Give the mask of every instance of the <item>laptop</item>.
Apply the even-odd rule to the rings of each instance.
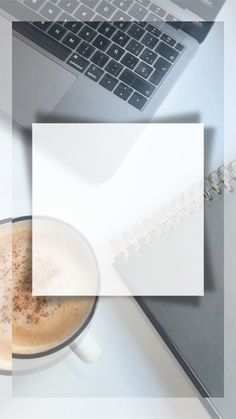
[[[1,13],[10,19],[22,21],[13,23],[14,36],[13,45],[13,90],[14,94],[13,115],[16,121],[26,126],[34,122],[62,120],[77,122],[147,122],[151,120],[161,103],[196,52],[211,28],[212,22],[223,4],[224,0],[82,0],[0,0]],[[17,71],[14,73],[14,61],[17,61]]]
[[[35,122],[61,122],[65,123],[92,122],[128,123],[135,122],[148,122],[152,120],[158,108],[197,51],[200,45],[205,39],[224,0],[68,0],[0,0],[0,14],[8,19],[13,20],[13,60],[12,77],[13,103],[12,116],[14,121],[28,130],[31,138],[31,125]],[[95,164],[90,158],[90,152],[86,153],[88,160],[82,167],[87,167],[86,172],[78,168],[90,181],[103,182],[109,180],[116,171],[135,142],[131,138],[125,147],[113,148],[107,140],[101,145]],[[114,163],[107,166],[108,159]]]
[[[61,0],[0,0],[0,14],[13,21],[13,120],[22,126],[31,129],[32,122],[108,122],[115,123],[148,122],[152,120],[158,108],[197,51],[200,45],[205,39],[224,0]],[[105,181],[113,175],[135,142],[131,140],[125,148],[112,149],[109,143],[103,144],[97,157],[97,164],[85,162],[87,177],[92,166],[91,180]],[[114,167],[108,170],[106,166],[107,156],[111,156]]]

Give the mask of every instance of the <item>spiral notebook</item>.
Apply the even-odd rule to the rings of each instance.
[[[204,279],[203,264],[204,243],[201,250],[199,243],[201,239],[199,228],[201,224],[200,219],[202,212],[201,186],[199,185],[187,191],[161,210],[151,214],[138,225],[134,226],[112,242],[115,253],[114,267],[125,282],[133,295],[143,295],[139,290],[139,285],[144,280],[146,289],[154,289],[154,283],[161,279],[157,295],[204,295],[204,282],[201,292],[193,293],[193,284],[198,282],[200,274]],[[205,181],[205,199],[210,200],[212,191],[219,195],[220,192],[220,182],[224,181],[226,188],[231,189],[230,183],[235,169],[232,162],[228,168],[222,166],[210,174]],[[194,242],[198,242],[198,246],[194,247]],[[145,295],[153,295],[153,292],[147,293]]]
[[[229,222],[233,223],[236,207],[236,193],[234,192],[236,184],[236,159],[226,167],[222,166],[210,174],[205,181],[204,196],[205,200],[204,207],[204,297],[156,297],[140,296],[135,298],[153,324],[203,397],[223,397],[224,393],[224,202],[227,206],[227,214]],[[131,255],[126,263],[120,259],[115,261],[115,267],[124,278],[128,280],[130,275],[138,274],[136,265]],[[218,417],[216,413],[212,411],[213,417]],[[154,238],[154,244],[159,239]],[[232,223],[232,229],[236,230],[234,226]],[[150,256],[147,262],[150,263]]]
[[[203,256],[203,184],[200,182],[194,186],[178,196],[168,204],[152,213],[146,218],[116,239],[112,240],[112,245],[115,252],[114,267],[125,282],[132,295],[144,295],[143,291],[145,288],[145,295],[203,295],[204,289]]]

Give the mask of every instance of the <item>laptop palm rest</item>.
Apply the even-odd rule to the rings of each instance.
[[[13,81],[12,85],[13,105],[13,120],[23,126],[29,128],[33,122],[43,122],[56,105],[72,85],[76,79],[76,77],[53,61],[43,55],[17,38],[13,36],[12,55],[12,77]]]

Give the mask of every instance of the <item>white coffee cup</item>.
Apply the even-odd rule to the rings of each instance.
[[[100,355],[101,349],[89,330],[92,319],[97,307],[98,299],[96,295],[87,317],[73,335],[63,342],[45,351],[41,352],[22,354],[13,353],[13,369],[14,373],[20,372],[21,373],[32,371],[32,370],[44,368],[58,361],[67,355],[72,351],[78,358],[84,362],[92,362]],[[90,252],[90,257],[93,261],[97,276],[97,280],[99,283],[99,273],[95,256],[90,246],[84,237],[80,233],[73,229],[77,236],[81,246],[84,243],[87,252]],[[1,363],[1,357],[0,360],[0,371],[7,373],[11,373],[11,365],[6,365],[6,363]],[[56,223],[64,227],[74,228],[58,220],[52,218],[47,218],[47,222]],[[22,221],[31,220],[30,215],[25,217],[21,217],[13,220],[13,223],[17,223]],[[3,220],[0,224],[10,223],[10,220]]]

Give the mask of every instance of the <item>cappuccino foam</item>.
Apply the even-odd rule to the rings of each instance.
[[[12,298],[12,266],[11,262],[12,258],[11,227],[11,223],[8,223],[0,225],[0,370],[11,370],[12,352],[12,304],[11,306]]]
[[[32,224],[30,220],[25,220],[12,224],[12,238],[8,231],[2,232],[7,229],[2,227],[1,234],[4,236],[5,244],[8,243],[8,249],[12,245],[12,288],[6,287],[5,295],[6,301],[12,301],[12,352],[17,355],[29,355],[41,353],[55,348],[65,342],[70,338],[83,326],[90,314],[94,304],[95,297],[32,297]],[[8,262],[11,257],[11,254],[5,252],[5,262],[1,268],[3,273],[4,283],[6,279],[9,265]],[[11,326],[11,319],[6,317],[5,323]],[[57,266],[53,267],[51,265],[50,269],[54,269],[56,275]],[[3,250],[3,245],[1,248],[1,257]],[[8,333],[8,338],[11,338]]]

